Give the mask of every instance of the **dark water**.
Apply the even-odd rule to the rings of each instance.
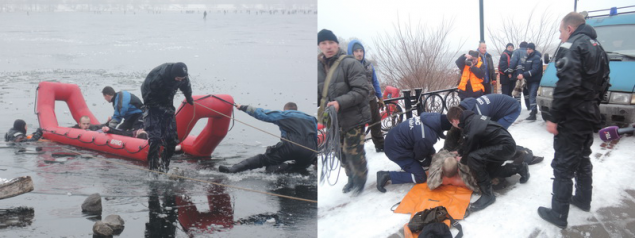
[[[280,109],[288,101],[295,101],[300,109],[311,114],[315,111],[314,48],[316,17],[312,15],[267,15],[259,16],[243,14],[208,15],[206,22],[197,14],[166,13],[160,14],[29,13],[2,13],[0,18],[0,128],[3,135],[17,118],[26,119],[30,133],[38,126],[34,106],[37,83],[47,80],[78,84],[91,110],[98,119],[105,120],[113,111],[100,94],[101,89],[108,85],[140,95],[140,86],[147,73],[160,63],[180,61],[188,64],[194,94],[231,94],[236,102],[272,109]],[[119,214],[126,222],[121,237],[185,237],[189,236],[242,237],[256,235],[267,237],[314,237],[317,233],[316,204],[194,181],[175,181],[162,176],[155,178],[142,170],[147,164],[50,142],[25,145],[25,153],[0,143],[0,178],[32,176],[36,191],[0,201],[0,237],[85,237],[91,235],[95,217],[82,214],[80,206],[88,195],[99,192],[102,196],[103,216]],[[315,200],[317,196],[316,175],[312,167],[306,174],[271,175],[260,170],[228,175],[217,172],[218,165],[234,164],[250,156],[260,153],[279,139],[236,123],[210,158],[203,159],[180,155],[174,158],[170,168],[178,167],[187,177],[261,191]],[[275,134],[280,133],[275,125],[258,121],[237,110],[235,118]],[[75,125],[65,104],[57,102],[56,113],[61,126]],[[200,121],[192,133],[197,134],[206,122]],[[73,150],[82,155],[57,156]],[[175,106],[183,99],[183,95],[176,95]]]

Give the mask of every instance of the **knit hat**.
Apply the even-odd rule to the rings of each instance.
[[[176,63],[172,66],[172,68],[171,73],[173,77],[186,77],[188,76],[188,72],[187,67],[184,63],[180,62]]]
[[[508,43],[505,48],[509,47],[509,46],[513,47],[515,46],[511,43]]]
[[[535,44],[533,43],[529,43],[528,45],[527,43],[527,48],[530,49],[535,50]]]
[[[339,44],[337,38],[332,31],[326,29],[322,29],[318,34],[318,46],[320,42],[328,40],[333,41]]]
[[[352,48],[352,50],[353,52],[358,49],[362,49],[362,51],[364,50],[361,44],[357,43],[355,43]]]
[[[23,133],[24,134],[26,134],[25,125],[26,127],[26,122],[24,120],[18,119],[14,121],[13,129],[14,129]]]
[[[520,43],[520,48],[526,48],[527,46],[527,42],[524,42],[524,41]]]

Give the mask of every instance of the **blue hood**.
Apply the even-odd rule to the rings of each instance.
[[[352,49],[354,44],[359,44],[362,48],[363,52],[364,50],[364,55],[361,61],[362,63],[365,59],[366,53],[365,49],[363,45],[359,40],[356,39],[349,42],[347,52],[348,55],[353,55],[353,51]]]

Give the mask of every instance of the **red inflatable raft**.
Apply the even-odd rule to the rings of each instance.
[[[38,87],[36,111],[40,126],[43,131],[43,138],[62,143],[142,161],[147,161],[148,145],[147,140],[117,135],[71,128],[59,126],[55,111],[55,101],[63,101],[67,103],[73,118],[77,121],[83,116],[88,116],[93,124],[100,125],[99,121],[88,108],[79,88],[78,85],[53,82],[41,82]],[[182,140],[181,147],[185,153],[196,156],[209,156],[227,133],[231,119],[220,114],[231,116],[233,99],[230,95],[198,95],[193,97],[195,102],[194,106],[183,102],[177,110],[176,119],[178,137]],[[187,136],[198,121],[203,118],[207,118],[207,124],[198,136]]]

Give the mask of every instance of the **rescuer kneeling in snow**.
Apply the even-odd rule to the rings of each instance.
[[[284,172],[305,169],[317,159],[317,119],[314,117],[297,110],[297,104],[290,102],[284,105],[284,111],[272,111],[245,105],[236,104],[236,107],[259,120],[276,124],[279,128],[281,132],[281,137],[287,140],[282,140],[275,145],[268,147],[265,153],[254,156],[230,167],[224,166],[219,166],[219,171],[227,173],[235,173],[256,168],[265,167],[267,172]],[[283,162],[293,160],[295,164],[288,164]]]

